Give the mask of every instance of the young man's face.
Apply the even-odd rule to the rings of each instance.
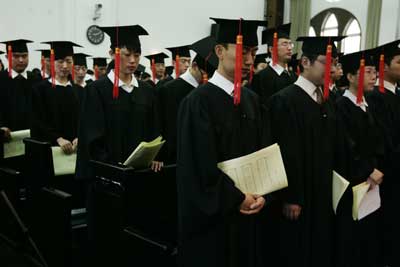
[[[377,77],[377,72],[375,66],[367,66],[365,67],[364,82],[364,91],[368,92],[372,91],[375,85]]]
[[[165,71],[165,64],[163,63],[155,63],[156,77],[159,79],[164,77]]]
[[[121,48],[120,53],[120,60],[121,58],[120,65],[120,73],[128,74],[132,74],[136,71],[137,67],[139,64],[141,54],[137,52],[130,50],[126,48]]]
[[[181,75],[186,72],[189,67],[191,63],[191,58],[189,57],[180,57],[179,60],[179,69],[180,75]],[[173,63],[175,66],[175,61]]]
[[[82,66],[76,65],[74,66],[75,78],[76,80],[80,81],[84,80],[85,76],[86,76],[87,70],[86,66]]]
[[[222,65],[226,74],[233,79],[234,79],[236,59],[236,44],[227,44],[226,48],[221,45],[222,50],[219,56],[220,62]],[[254,63],[255,58],[258,47],[250,47],[244,46],[242,56],[242,79],[246,78],[250,72],[251,67]]]
[[[390,66],[386,67],[385,70],[387,71],[387,75],[388,75],[394,79],[395,81],[400,82],[400,55],[395,55],[397,56],[394,56],[390,63]]]
[[[314,62],[312,64],[310,61],[307,57],[303,57],[302,59],[302,63],[305,71],[307,71],[308,78],[309,78],[311,82],[313,82],[316,86],[320,86],[324,85],[325,66],[327,62],[326,61],[326,56],[324,55],[318,55],[318,56]]]
[[[13,52],[12,61],[12,69],[18,73],[22,73],[27,67],[29,63],[29,53],[27,52]]]
[[[71,73],[72,69],[73,62],[73,58],[72,56],[68,56],[63,59],[59,59],[55,61],[55,72],[57,77],[62,78],[68,78],[68,75]]]
[[[254,73],[258,73],[260,71],[266,68],[267,67],[267,63],[261,62],[263,63],[258,63],[254,69]]]
[[[98,70],[99,78],[105,76],[107,72],[107,67],[105,66],[100,66],[96,69]]]
[[[289,39],[283,38],[279,38],[278,41],[278,50],[277,48],[278,54],[278,61],[285,63],[286,63],[290,62],[292,54],[293,46],[294,46],[291,40]],[[272,49],[269,51],[272,52]]]

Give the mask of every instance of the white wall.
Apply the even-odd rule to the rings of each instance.
[[[55,40],[69,40],[77,43],[85,47],[84,49],[76,49],[77,53],[81,51],[96,56],[108,56],[109,42],[108,36],[101,45],[95,46],[90,44],[86,38],[86,29],[93,24],[93,18],[96,3],[102,3],[101,16],[97,23],[99,25],[125,25],[140,24],[149,32],[149,36],[141,37],[143,55],[171,46],[189,44],[202,38],[209,34],[210,26],[212,22],[209,17],[256,19],[263,19],[264,11],[264,0],[145,0],[40,0],[36,1],[28,0],[0,0],[2,8],[0,12],[1,23],[0,28],[0,40],[7,40],[21,38],[34,40],[35,44],[29,45],[30,50],[49,47],[38,43],[42,41]],[[39,67],[40,63],[40,53],[32,52],[30,56],[30,68]],[[141,63],[148,66],[148,60],[142,59]],[[0,50],[5,51],[5,46],[1,45]],[[6,63],[4,55],[1,55],[2,60]]]
[[[400,0],[383,0],[382,7],[381,21],[380,28],[379,40],[379,44],[382,44],[393,41],[400,38],[399,32],[400,28]]]

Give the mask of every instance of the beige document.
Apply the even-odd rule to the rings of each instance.
[[[360,220],[379,209],[381,205],[381,200],[380,196],[379,185],[376,185],[375,187],[371,189],[366,193],[359,206],[358,213],[358,220]]]
[[[288,186],[288,182],[279,146],[275,144],[268,147],[242,157],[237,158],[219,163],[218,167],[234,181],[236,187],[244,193],[248,193],[260,195],[264,195],[279,190]]]
[[[11,132],[11,141],[6,143],[4,143],[4,158],[16,157],[17,156],[24,155],[25,153],[25,146],[23,142],[24,137],[25,138],[29,138],[30,136],[30,130],[29,129],[25,130],[15,131]]]
[[[344,178],[335,171],[333,171],[332,182],[332,199],[333,209],[336,215],[336,212],[339,202],[350,183]]]
[[[74,174],[75,170],[77,154],[75,153],[67,155],[62,151],[61,147],[55,146],[50,149],[52,149],[53,163],[55,176],[65,175],[70,174]]]
[[[134,168],[145,168],[149,167],[159,152],[166,140],[162,141],[162,136],[160,136],[150,142],[141,142],[123,164],[127,166],[130,166]]]
[[[359,208],[362,202],[370,187],[370,186],[366,181],[355,186],[354,185],[352,189],[353,193],[353,205],[352,212],[353,220],[358,220],[359,218]]]

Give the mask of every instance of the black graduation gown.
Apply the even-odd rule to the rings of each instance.
[[[90,159],[116,164],[120,162],[124,162],[141,141],[150,141],[159,135],[159,126],[156,109],[156,100],[154,94],[154,89],[144,82],[138,81],[140,87],[135,87],[130,94],[120,87],[118,100],[112,98],[113,84],[107,76],[93,82],[87,86],[84,100],[82,106],[82,113],[79,132],[79,140],[77,160],[77,172],[76,174],[78,179],[88,179],[92,177],[89,162]]]
[[[181,78],[178,78],[166,83],[161,87],[159,89],[157,96],[158,99],[161,128],[161,133],[166,142],[161,152],[164,163],[176,163],[177,127],[177,121],[178,109],[180,104],[184,97],[190,93],[195,87]]]
[[[24,79],[23,77],[13,79],[8,76],[8,72],[4,71],[0,73],[0,127],[8,127],[12,131],[30,129],[31,123],[32,99],[32,88],[35,83],[37,83],[37,77],[32,73],[28,71],[28,79]]]
[[[72,85],[66,86],[57,85],[53,89],[51,82],[49,80],[45,80],[35,86],[33,93],[33,99],[32,103],[33,109],[33,120],[31,132],[31,137],[37,140],[49,142],[53,145],[58,145],[56,140],[61,137],[72,142],[76,138],[78,137],[79,107],[79,99]]]
[[[400,166],[399,162],[400,156],[400,97],[385,88],[385,93],[380,93],[377,87],[367,97],[367,102],[371,105],[370,110],[375,117],[377,122],[380,127],[383,134],[385,151],[383,166],[384,180],[381,186],[382,207],[384,236],[384,242],[383,247],[385,264],[392,266],[400,266],[400,261],[398,254],[400,247],[399,243],[400,235],[397,218],[398,203],[398,193],[397,189],[400,184]]]
[[[279,236],[275,241],[279,248],[278,252],[270,257],[279,257],[274,262],[279,262],[280,266],[290,267],[295,266],[303,267],[332,266],[333,239],[332,174],[335,164],[336,153],[335,146],[339,139],[337,133],[337,121],[332,103],[328,101],[321,105],[317,103],[302,89],[298,86],[293,84],[277,93],[270,99],[273,136],[280,146],[289,184],[288,188],[282,191],[278,198],[284,203],[299,204],[302,208],[298,221],[290,221],[282,216],[278,226]]]
[[[294,72],[290,71],[290,75],[283,73],[279,76],[276,72],[272,67],[268,65],[265,69],[261,70],[259,73],[255,74],[252,81],[251,88],[259,95],[261,103],[264,105],[267,105],[270,97],[274,94],[286,87],[292,84],[297,80],[297,76]]]
[[[255,266],[261,255],[258,250],[254,221],[257,216],[246,216],[239,213],[238,207],[244,199],[244,194],[237,189],[231,179],[217,168],[217,163],[251,153],[266,145],[270,139],[261,128],[261,117],[257,95],[247,89],[243,88],[240,106],[234,106],[232,97],[220,88],[210,83],[208,83],[193,90],[182,102],[178,113],[177,168],[179,251],[178,255],[181,266],[216,266],[220,267],[249,266]]]
[[[347,139],[349,162],[346,173],[342,174],[350,183],[337,208],[336,223],[336,267],[367,267],[369,266],[374,267],[378,266],[378,260],[380,249],[379,237],[378,227],[379,211],[376,212],[356,222],[352,220],[352,210],[353,200],[352,187],[366,181],[375,168],[382,170],[380,166],[383,154],[383,142],[381,134],[373,116],[370,111],[364,112],[361,108],[357,106],[347,97],[339,97],[337,103],[337,115],[343,123],[344,128],[342,129],[345,133]]]

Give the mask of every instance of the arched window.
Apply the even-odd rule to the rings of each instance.
[[[359,51],[360,50],[361,38],[361,30],[359,24],[356,19],[351,19],[348,23],[343,33],[343,35],[348,36],[342,42],[342,50],[345,54]]]
[[[309,31],[308,36],[313,37],[311,36],[316,36],[316,34],[315,29],[311,26],[309,29]]]
[[[323,23],[323,27],[321,29],[321,36],[337,36],[339,32],[338,27],[338,21],[334,13],[328,13],[324,25]]]

